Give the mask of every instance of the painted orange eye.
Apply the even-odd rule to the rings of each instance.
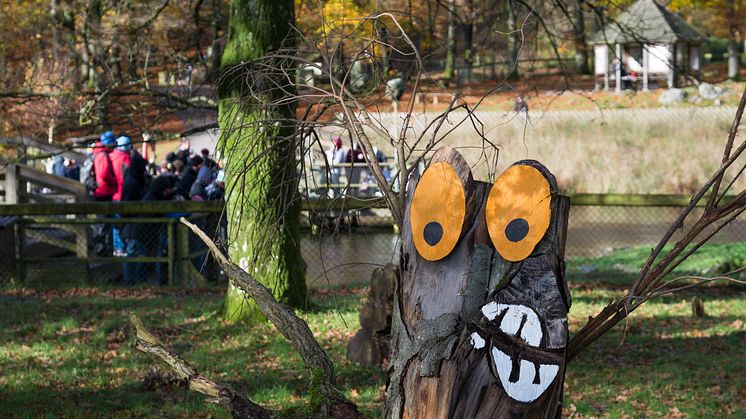
[[[551,217],[551,188],[548,180],[537,168],[523,164],[517,164],[512,166],[500,175],[492,187],[486,203],[486,221],[490,238],[498,253],[506,260],[516,262],[528,257],[545,234],[549,226]]]
[[[410,223],[414,245],[421,256],[425,259],[431,261],[439,260],[447,256],[456,245],[461,234],[466,211],[466,201],[464,188],[461,180],[452,166],[444,162],[437,162],[430,165],[421,178],[414,192],[410,208]]]

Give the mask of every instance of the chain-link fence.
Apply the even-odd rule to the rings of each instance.
[[[17,216],[0,218],[0,245],[1,249],[0,281],[32,287],[39,286],[45,287],[107,284],[118,285],[176,285],[197,286],[220,280],[220,270],[211,258],[204,243],[173,216],[80,216],[62,215],[58,216]],[[225,243],[224,219],[217,213],[192,215],[188,218],[219,243]]]
[[[0,217],[0,280],[31,286],[140,283],[151,284],[199,285],[220,279],[220,271],[207,256],[204,244],[173,217],[115,216],[80,215]],[[348,198],[341,200],[311,200],[303,213],[301,247],[307,270],[307,281],[311,287],[365,284],[374,268],[398,261],[399,237],[390,214],[380,198]],[[668,229],[690,199],[686,196],[572,195],[566,253],[567,261],[582,261],[583,266],[597,265],[592,259],[603,257],[624,249],[653,247]],[[224,217],[216,212],[192,217],[194,222],[216,239],[226,238]],[[713,237],[712,243],[746,242],[746,219],[738,218]],[[115,227],[125,243],[125,251],[115,256]],[[701,214],[703,208],[696,208],[689,218],[694,219]],[[674,242],[689,225],[685,225],[673,237]]]
[[[393,226],[393,220],[386,209],[372,209],[326,212],[326,217],[321,217],[317,208],[306,212],[304,233],[302,239],[303,255],[307,265],[307,277],[312,287],[343,283],[362,283],[368,279],[373,269],[384,264],[398,261],[399,237]],[[571,206],[568,227],[566,259],[570,261],[587,261],[609,255],[619,250],[640,247],[654,247],[680,214],[689,198],[685,196],[651,196],[629,195],[615,195],[612,204],[603,203],[609,195],[578,195]],[[738,218],[715,235],[709,243],[730,243],[746,241],[746,218]],[[689,226],[690,221],[677,231],[670,242],[675,242]],[[694,220],[702,214],[703,208],[695,208],[688,220]],[[379,200],[376,205],[383,205]]]

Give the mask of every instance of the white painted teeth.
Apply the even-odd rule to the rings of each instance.
[[[553,381],[559,370],[559,365],[551,364],[538,364],[522,359],[520,361],[517,381],[511,383],[510,378],[513,371],[513,363],[511,356],[492,346],[491,351],[497,374],[504,390],[512,399],[522,402],[532,402],[542,395]],[[483,314],[490,322],[501,316],[499,327],[502,332],[511,336],[517,336],[531,346],[536,347],[540,345],[543,335],[540,321],[536,313],[530,307],[516,304],[503,304],[492,301],[481,308]],[[475,334],[484,347],[484,340],[477,333],[472,333],[471,337],[473,346],[477,349]]]
[[[470,341],[472,345],[475,349],[479,349],[484,348],[486,342],[485,341],[477,332],[473,332],[470,336]]]
[[[491,321],[495,319],[498,313],[498,305],[497,303],[493,301],[483,306],[481,310],[483,314],[487,319]]]
[[[511,336],[518,336],[528,344],[535,347],[540,345],[543,334],[540,322],[536,313],[530,308],[523,305],[503,304],[499,304],[493,301],[483,306],[481,310],[483,314],[488,320],[493,321],[499,314],[503,315],[499,326],[501,331]]]
[[[559,370],[559,365],[547,364],[539,364],[539,382],[534,384],[537,366],[533,363],[522,359],[520,363],[519,377],[516,382],[510,382],[509,378],[512,371],[512,362],[511,357],[493,346],[492,353],[497,373],[503,388],[508,395],[513,399],[522,402],[531,402],[540,397],[553,381]]]
[[[498,311],[502,312],[507,309],[500,325],[501,330],[510,335],[516,335],[520,329],[520,337],[531,346],[538,347],[541,341],[543,335],[540,322],[536,313],[530,308],[523,305],[516,305],[498,304]]]

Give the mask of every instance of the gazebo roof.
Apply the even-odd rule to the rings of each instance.
[[[608,24],[590,38],[589,44],[638,43],[644,44],[657,43],[673,43],[678,41],[699,42],[706,40],[706,37],[677,14],[670,11],[664,6],[653,0],[638,0],[627,10],[620,14],[618,18]]]

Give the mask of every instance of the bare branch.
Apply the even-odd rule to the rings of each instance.
[[[335,417],[356,417],[361,416],[355,406],[345,398],[343,394],[336,389],[336,382],[333,364],[315,339],[307,324],[301,319],[287,306],[277,301],[267,287],[260,283],[248,273],[231,262],[217,247],[204,232],[184,218],[179,219],[185,225],[205,243],[234,286],[245,292],[248,296],[255,300],[260,310],[290,342],[300,355],[304,362],[309,373],[313,380],[312,384],[319,387],[320,393],[324,400],[324,406],[320,407],[322,414]]]
[[[167,348],[157,337],[147,330],[139,318],[130,312],[129,319],[136,329],[136,349],[146,353],[153,354],[167,364],[182,380],[186,381],[191,390],[210,396],[216,402],[228,410],[235,418],[251,418],[262,419],[275,417],[279,413],[267,409],[243,397],[229,387],[214,382],[199,374],[195,367],[181,357],[175,352]]]

